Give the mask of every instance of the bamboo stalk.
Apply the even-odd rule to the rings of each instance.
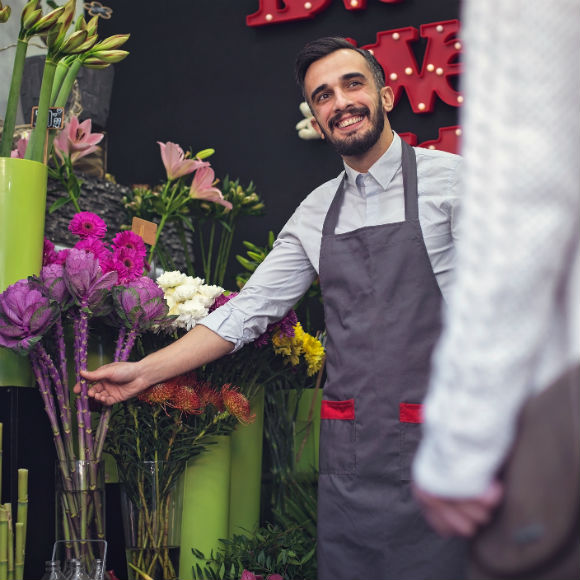
[[[24,559],[25,551],[25,543],[24,526],[22,522],[15,522],[15,552],[14,561],[15,567],[14,576],[15,580],[23,580]]]
[[[1,502],[2,494],[2,480],[1,473],[2,475],[3,448],[3,423],[0,423],[0,500]]]
[[[12,508],[10,503],[5,503],[4,508],[8,516],[8,580],[14,580],[14,535],[12,515]]]
[[[22,549],[22,561],[24,561],[26,539],[27,533],[28,500],[28,469],[19,468],[18,471],[18,489],[17,512],[17,522],[22,524],[22,533],[23,543],[21,547]]]
[[[0,509],[0,580],[8,580],[8,515],[3,506]]]

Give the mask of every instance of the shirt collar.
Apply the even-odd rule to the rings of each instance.
[[[388,148],[385,152],[373,165],[369,170],[368,174],[379,183],[383,190],[386,190],[401,165],[401,160],[402,150],[401,139],[396,132],[393,131],[393,140]],[[344,163],[347,181],[355,186],[356,178],[362,174],[352,168],[348,164]]]

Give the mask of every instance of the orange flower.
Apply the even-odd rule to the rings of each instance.
[[[169,382],[165,383],[160,383],[152,386],[138,395],[139,400],[152,404],[166,405],[173,395],[174,391],[174,386]]]
[[[238,387],[233,387],[230,383],[222,386],[221,393],[226,409],[242,423],[247,424],[251,423],[255,420],[256,415],[251,413],[250,405],[248,400],[244,395],[240,393]]]
[[[175,389],[169,405],[187,414],[200,414],[202,411],[202,407],[199,395],[197,393],[193,387],[184,385],[176,388]]]

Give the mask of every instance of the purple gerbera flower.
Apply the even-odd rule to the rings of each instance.
[[[79,212],[73,216],[68,228],[71,233],[78,236],[82,239],[90,237],[100,238],[104,238],[107,230],[106,223],[97,215],[91,212]]]
[[[20,280],[0,294],[0,345],[11,349],[23,354],[29,352],[32,348],[50,328],[54,323],[58,315],[58,305],[45,296],[27,280]]]

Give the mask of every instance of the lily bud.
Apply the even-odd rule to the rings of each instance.
[[[65,54],[74,54],[79,52],[78,48],[87,40],[87,30],[81,30],[72,33],[63,43],[60,49],[61,52]]]
[[[30,0],[24,7],[21,14],[21,25],[22,29],[28,29],[28,26],[33,24],[41,16],[42,12],[40,5],[40,0]],[[35,16],[34,20],[30,21],[31,14],[39,11],[40,13]]]
[[[96,35],[89,36],[84,43],[81,44],[78,48],[76,52],[76,54],[80,54],[85,53],[91,49],[95,44],[98,38],[99,37],[95,34]]]
[[[34,34],[38,34],[44,32],[50,28],[55,25],[59,18],[62,14],[64,10],[62,6],[50,12],[38,20],[34,25],[30,31]]]
[[[94,15],[89,21],[86,26],[86,29],[89,35],[89,36],[94,35],[98,32],[97,31],[99,19],[98,15]]]
[[[22,30],[30,31],[30,30],[34,25],[42,16],[42,9],[37,9],[35,10],[30,10],[25,14],[23,10],[21,21],[21,26]]]
[[[119,62],[128,56],[129,52],[122,50],[98,50],[93,53],[93,56],[101,60],[110,64]]]
[[[98,50],[115,50],[121,47],[129,38],[131,34],[118,34],[107,38],[97,44],[96,49]]]
[[[11,13],[11,9],[10,6],[6,6],[2,7],[1,1],[0,3],[0,23],[2,23],[6,22],[9,18]]]
[[[92,56],[83,60],[83,64],[86,68],[95,69],[102,69],[107,68],[111,64]]]
[[[215,153],[215,150],[212,148],[208,148],[202,150],[197,153],[196,152],[195,158],[201,160],[206,158],[209,157]]]

